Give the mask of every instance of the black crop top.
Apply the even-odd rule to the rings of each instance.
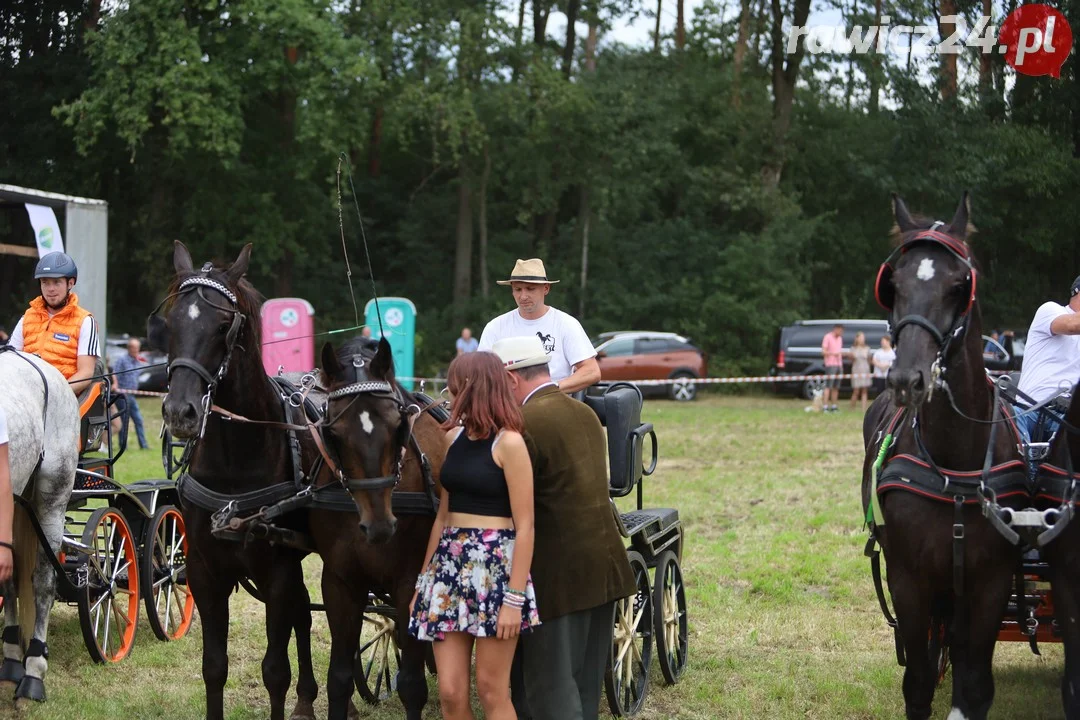
[[[512,517],[508,488],[503,470],[496,464],[492,456],[495,435],[477,440],[471,440],[463,428],[448,450],[440,474],[440,482],[449,494],[449,511],[453,512],[500,517]]]

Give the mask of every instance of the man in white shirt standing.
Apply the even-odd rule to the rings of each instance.
[[[1052,301],[1044,303],[1037,311],[1028,332],[1023,361],[1023,367],[1018,389],[1038,403],[1048,400],[1064,388],[1071,392],[1080,380],[1080,275],[1071,283],[1069,304],[1064,306]],[[1017,425],[1028,441],[1039,441],[1050,436],[1060,426],[1058,421],[1047,415],[1039,427],[1039,420],[1044,414],[1030,412],[1018,414]]]
[[[573,316],[545,304],[545,299],[553,284],[560,280],[548,280],[542,260],[536,258],[527,260],[518,259],[509,280],[496,281],[501,285],[510,285],[518,308],[493,319],[485,327],[479,342],[479,351],[491,351],[496,342],[506,338],[531,335],[539,337],[550,359],[548,365],[551,379],[563,393],[572,393],[584,389],[600,381],[601,373],[596,358],[596,352],[581,325]]]

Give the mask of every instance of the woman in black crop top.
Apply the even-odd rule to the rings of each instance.
[[[539,624],[533,588],[529,574],[534,542],[532,465],[522,436],[523,420],[501,361],[493,353],[475,352],[456,357],[448,370],[448,387],[452,396],[451,419],[443,426],[451,443],[440,472],[441,502],[431,533],[424,570],[418,579],[409,622],[409,634],[434,643],[442,716],[448,720],[472,720],[469,700],[471,659],[475,644],[477,689],[486,717],[492,720],[517,720],[509,692],[511,666],[519,633]]]

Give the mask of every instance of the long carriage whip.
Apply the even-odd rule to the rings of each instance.
[[[356,301],[353,292],[345,240],[341,207],[341,194],[340,183],[341,169],[343,161],[348,177],[350,189],[359,224],[363,246],[368,267],[373,299],[375,303],[381,338],[385,336],[382,319],[371,261],[371,257],[366,238],[366,234],[360,209],[350,165],[346,154],[343,150],[339,155],[337,175],[338,181],[338,195],[339,225],[350,283],[350,293],[353,297],[354,313],[356,313],[356,321],[359,325],[358,313],[356,311]]]

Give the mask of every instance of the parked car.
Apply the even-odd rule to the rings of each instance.
[[[146,348],[147,344],[145,339],[140,339],[144,348],[139,352],[146,360],[149,367],[138,373],[139,390],[158,392],[166,392],[168,385],[168,377],[167,368],[168,358],[165,353],[155,350]],[[109,367],[114,367],[116,361],[127,353],[127,344],[131,336],[127,334],[107,336],[105,343],[106,347],[106,360]]]
[[[641,386],[644,393],[661,392],[678,401],[690,401],[696,397],[697,385],[691,380],[707,376],[707,360],[705,354],[687,338],[670,332],[634,331],[621,331],[612,333],[603,333],[594,341],[603,381],[663,379],[673,379],[678,381],[670,385],[656,386]]]
[[[804,376],[822,375],[825,371],[822,341],[837,323],[843,325],[843,349],[849,351],[857,332],[864,332],[867,345],[873,350],[879,349],[881,338],[889,333],[889,324],[887,320],[862,319],[824,319],[798,321],[793,324],[779,328],[774,341],[774,362],[768,374],[774,377],[788,377],[792,379],[772,383],[774,390],[779,393],[788,393],[811,399],[815,391],[824,388],[825,379],[804,379]],[[841,392],[850,392],[850,379],[843,379],[840,386]],[[844,359],[844,373],[850,373],[850,360]]]

